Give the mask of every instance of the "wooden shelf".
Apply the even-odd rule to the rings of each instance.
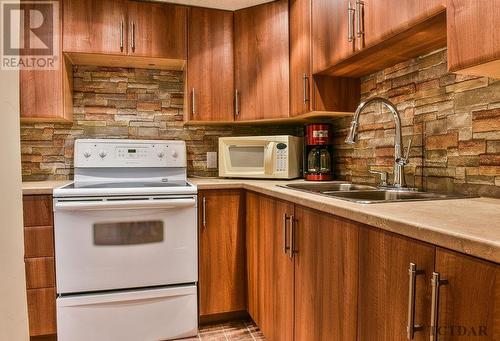
[[[137,68],[151,69],[170,70],[185,70],[186,60],[178,59],[172,59],[145,57],[121,55],[92,54],[90,53],[69,53],[67,52],[63,54],[70,60],[72,65],[84,65],[103,66],[114,67]]]

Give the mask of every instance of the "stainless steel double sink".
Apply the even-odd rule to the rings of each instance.
[[[291,184],[280,186],[287,188],[321,195],[348,201],[365,204],[394,202],[417,201],[439,200],[468,198],[468,196],[453,194],[443,194],[428,192],[424,192],[408,189],[402,189],[380,188],[366,185],[347,183],[330,182],[328,183],[309,183]]]

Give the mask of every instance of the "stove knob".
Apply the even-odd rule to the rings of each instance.
[[[88,152],[84,152],[84,154],[83,154],[86,159],[88,159],[91,155],[91,153],[87,151]]]
[[[99,156],[103,159],[106,157],[107,153],[103,151],[102,150],[99,154]]]
[[[158,155],[159,158],[163,158],[165,154],[163,152],[159,152]]]
[[[178,154],[176,150],[173,150],[171,154],[171,155],[173,158],[177,158]]]

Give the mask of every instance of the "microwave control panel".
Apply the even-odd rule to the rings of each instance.
[[[283,172],[287,170],[288,149],[286,144],[284,143],[278,143],[276,146],[276,171],[279,172]]]

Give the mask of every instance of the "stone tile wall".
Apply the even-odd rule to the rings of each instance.
[[[302,134],[302,128],[296,125],[288,125],[259,127],[249,126],[183,126],[183,118],[184,76],[182,72],[139,69],[113,68],[86,66],[74,66],[74,120],[71,124],[51,123],[41,123],[23,124],[21,128],[21,139],[23,180],[71,179],[73,175],[73,152],[74,140],[78,138],[119,138],[142,139],[180,139],[186,141],[188,153],[188,171],[189,175],[213,176],[217,175],[217,170],[206,170],[206,151],[217,151],[218,136],[282,134]]]
[[[408,183],[419,188],[434,191],[469,193],[487,196],[500,197],[500,80],[447,73],[446,54],[445,49],[421,57],[412,59],[363,78],[362,83],[362,99],[377,95],[389,98],[397,107],[401,114],[405,147],[410,137],[413,139],[410,164],[406,167]],[[379,104],[374,104],[360,117],[359,138],[357,145],[350,146],[343,143],[351,120],[350,116],[335,121],[337,177],[358,182],[374,183],[378,180],[368,172],[369,169],[384,170],[392,173],[393,158],[394,124],[390,113]]]

